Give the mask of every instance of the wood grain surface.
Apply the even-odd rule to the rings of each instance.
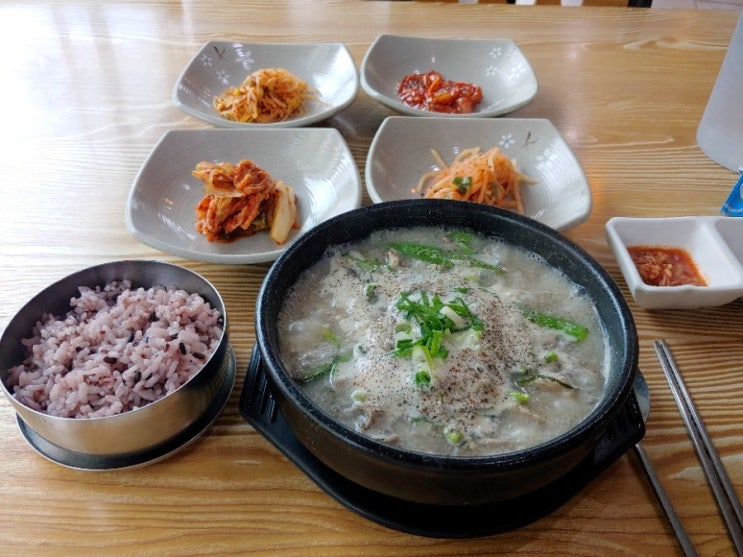
[[[128,191],[144,159],[166,130],[210,127],[173,107],[170,94],[181,71],[204,42],[213,39],[264,42],[345,42],[358,65],[377,34],[390,33],[438,37],[513,38],[529,59],[540,81],[536,99],[510,116],[549,118],[572,147],[592,186],[593,212],[584,224],[565,232],[609,270],[630,302],[641,339],[640,365],[650,385],[653,406],[644,443],[701,556],[731,555],[733,550],[651,346],[654,339],[667,338],[739,493],[743,486],[743,302],[695,311],[645,311],[633,303],[605,239],[604,224],[612,216],[716,215],[736,177],[703,155],[694,136],[737,20],[737,12],[606,8],[574,8],[348,0],[279,1],[259,0],[96,2],[92,1],[8,0],[0,3],[0,35],[3,101],[0,105],[0,330],[37,291],[67,274],[96,263],[123,258],[159,258],[199,271],[215,284],[226,301],[238,363],[238,380],[224,413],[200,440],[163,462],[137,469],[95,473],[70,470],[39,457],[20,436],[11,405],[0,399],[0,555],[136,555],[407,556],[502,555],[646,556],[679,554],[678,547],[633,454],[628,453],[555,513],[519,530],[483,539],[453,540],[418,537],[387,529],[354,514],[329,497],[244,421],[238,411],[238,398],[255,335],[253,323],[256,294],[269,265],[224,266],[187,261],[149,248],[132,238],[123,221]],[[382,119],[393,114],[361,92],[351,107],[322,125],[336,127],[347,141],[362,174],[369,145]]]

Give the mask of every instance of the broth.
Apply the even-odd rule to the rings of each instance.
[[[304,272],[287,295],[279,317],[280,351],[287,370],[314,403],[346,426],[375,439],[408,450],[441,455],[484,456],[524,449],[547,441],[567,431],[586,418],[600,400],[605,385],[607,361],[606,337],[592,303],[581,288],[533,253],[468,230],[424,227],[380,231],[361,242],[333,247],[322,260]]]

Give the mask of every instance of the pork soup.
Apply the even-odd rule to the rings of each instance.
[[[380,231],[361,242],[333,247],[320,261],[303,273],[288,294],[279,317],[282,360],[289,372],[312,401],[339,422],[374,439],[412,451],[451,456],[487,456],[521,450],[549,441],[585,420],[601,398],[607,377],[608,342],[595,308],[583,289],[535,254],[470,230],[423,227]]]

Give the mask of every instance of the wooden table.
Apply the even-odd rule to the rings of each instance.
[[[29,298],[54,280],[92,264],[122,258],[156,258],[174,262],[205,274],[223,294],[232,323],[232,342],[238,358],[238,381],[224,413],[200,440],[169,459],[144,468],[104,472],[74,471],[49,462],[33,451],[20,435],[10,404],[0,400],[0,474],[0,555],[339,555],[670,555],[679,549],[632,452],[623,457],[555,513],[519,530],[484,539],[442,540],[404,534],[359,517],[329,497],[242,419],[237,409],[240,390],[254,339],[253,307],[268,265],[223,266],[182,260],[143,246],[126,231],[123,214],[129,188],[146,155],[165,131],[209,127],[172,106],[171,89],[182,68],[206,40],[221,38],[249,41],[346,42],[358,65],[376,34],[391,33],[449,37],[509,37],[517,41],[538,74],[540,89],[535,100],[512,116],[549,118],[561,131],[582,164],[593,191],[593,211],[588,222],[564,233],[592,253],[617,280],[631,304],[641,339],[640,365],[650,384],[653,402],[645,445],[701,555],[730,555],[732,548],[652,348],[652,339],[667,338],[738,490],[743,490],[743,302],[697,311],[645,311],[633,303],[606,241],[603,225],[611,216],[715,215],[736,177],[706,157],[695,143],[696,130],[737,19],[737,12],[644,9],[532,7],[372,1],[161,1],[116,2],[34,0],[1,2],[2,90],[0,141],[0,286],[0,325],[2,329]],[[322,125],[339,128],[362,171],[371,138],[389,112],[361,92],[349,109]]]

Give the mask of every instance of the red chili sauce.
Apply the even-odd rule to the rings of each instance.
[[[398,94],[403,102],[412,107],[423,110],[445,113],[471,113],[482,100],[482,91],[480,87],[471,83],[451,81],[446,79],[438,72],[432,70],[425,74],[415,73],[407,75],[403,78],[398,86]]]
[[[700,272],[696,263],[690,253],[682,248],[658,246],[631,246],[627,248],[630,255],[637,268],[642,279],[647,284],[653,286],[678,286],[683,285],[708,286],[707,282]]]

